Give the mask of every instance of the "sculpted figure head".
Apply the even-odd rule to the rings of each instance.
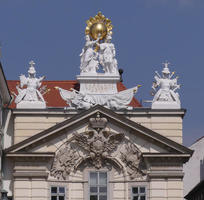
[[[34,61],[31,61],[29,62],[30,66],[28,72],[29,77],[32,77],[30,78],[35,77],[36,73],[36,71],[34,65],[35,65]]]
[[[90,39],[89,35],[86,35],[85,38],[86,41],[90,41]]]
[[[164,78],[169,78],[170,72],[168,66],[170,63],[166,62],[162,64],[164,65],[164,67],[162,71],[163,77]]]
[[[112,37],[109,33],[106,38],[108,43],[110,43],[112,39]]]

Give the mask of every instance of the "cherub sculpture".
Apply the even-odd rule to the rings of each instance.
[[[16,87],[18,92],[18,95],[16,95],[15,103],[17,104],[17,108],[20,103],[25,105],[25,107],[29,107],[29,103],[33,103],[31,104],[35,107],[34,103],[37,103],[39,106],[41,103],[41,106],[45,107],[45,102],[43,97],[41,93],[38,89],[41,87],[42,81],[45,77],[44,76],[42,77],[36,78],[36,71],[34,65],[36,64],[32,61],[29,62],[30,66],[28,72],[28,77],[27,77],[24,75],[20,75],[20,87],[19,85]],[[27,86],[25,89],[24,86]],[[32,109],[32,106],[31,107]]]
[[[180,85],[177,84],[178,77],[171,79],[174,74],[174,72],[170,73],[168,66],[171,63],[166,62],[162,64],[164,65],[164,67],[162,71],[162,75],[161,77],[157,71],[156,70],[155,80],[155,81],[152,86],[153,92],[154,97],[152,103],[152,108],[180,108],[180,103],[179,94],[176,92],[175,91],[180,88]],[[161,88],[157,90],[158,87],[160,87]]]

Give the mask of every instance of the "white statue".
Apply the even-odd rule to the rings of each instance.
[[[115,52],[115,48],[113,43],[111,43],[111,40],[112,38],[110,34],[108,34],[104,43],[98,44],[100,49],[99,52],[99,62],[102,66],[105,73],[112,74],[118,74],[118,72],[117,61],[115,57],[116,53]]]
[[[54,87],[59,90],[61,96],[70,106],[71,107],[79,109],[88,109],[92,107],[97,104],[102,105],[108,108],[113,109],[119,110],[120,109],[132,109],[132,107],[128,106],[140,86],[139,84],[138,86],[113,94],[103,95],[105,94],[100,95],[96,94],[97,95],[91,94],[86,94],[72,89],[72,91],[68,91],[58,87]]]
[[[30,66],[28,72],[28,77],[27,77],[24,75],[20,75],[20,87],[18,86],[16,87],[18,92],[18,95],[16,95],[15,103],[17,104],[17,108],[44,108],[46,107],[44,99],[41,93],[38,89],[41,87],[42,81],[45,77],[44,76],[42,77],[37,78],[35,77],[36,73],[34,65],[36,64],[32,61],[29,62]],[[24,86],[27,86],[25,89]]]
[[[178,108],[179,109],[181,107],[180,104],[179,94],[176,92],[175,91],[180,88],[180,85],[177,84],[178,77],[171,79],[174,74],[174,72],[170,73],[168,66],[171,63],[166,62],[162,64],[164,65],[164,67],[162,71],[162,77],[159,75],[157,71],[155,72],[156,74],[154,78],[155,78],[155,82],[153,82],[152,88],[154,91],[154,97],[152,103],[152,108],[176,108],[174,109]],[[158,91],[157,88],[160,87],[160,88]]]
[[[99,40],[99,37],[97,40],[91,41],[90,36],[88,35],[85,36],[86,41],[85,45],[80,55],[81,59],[81,63],[80,67],[81,73],[96,73],[96,72],[98,68],[99,63],[98,62],[98,54],[95,50],[94,52],[94,47]]]

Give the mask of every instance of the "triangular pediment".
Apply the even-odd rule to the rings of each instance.
[[[66,142],[68,140],[72,140],[72,134],[78,132],[85,132],[90,123],[90,118],[96,118],[96,115],[100,114],[100,117],[107,119],[108,123],[108,128],[111,132],[124,133],[126,138],[132,141],[140,149],[142,153],[163,153],[188,154],[188,155],[192,154],[192,151],[184,146],[173,141],[135,122],[128,119],[123,116],[118,114],[113,111],[98,105],[90,109],[77,114],[71,118],[66,120],[31,137],[6,149],[5,153],[9,154],[26,152],[27,153],[37,153],[41,152],[48,153],[53,153],[53,151],[48,148],[53,144],[58,148],[62,142]],[[145,148],[150,150],[145,150]]]

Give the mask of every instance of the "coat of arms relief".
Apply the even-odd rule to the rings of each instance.
[[[59,150],[55,155],[54,161],[50,173],[50,175],[60,180],[66,180],[71,172],[77,170],[79,166],[83,164],[86,165],[87,163],[93,167],[98,170],[104,167],[110,167],[111,163],[118,167],[122,172],[124,166],[130,179],[145,179],[146,177],[144,170],[141,169],[142,155],[138,148],[131,142],[126,140],[124,133],[115,133],[108,130],[107,125],[108,121],[107,118],[101,117],[101,114],[98,112],[95,118],[90,118],[89,121],[88,131],[80,133],[75,132],[74,135],[73,140],[65,143]]]

